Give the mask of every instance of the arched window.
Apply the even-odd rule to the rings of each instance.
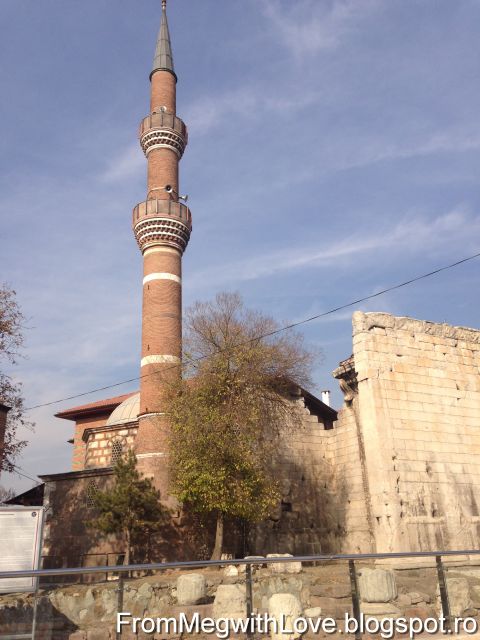
[[[98,492],[98,487],[95,481],[91,480],[88,484],[86,490],[85,499],[85,503],[88,508],[91,508],[95,506],[95,498]]]
[[[123,456],[124,452],[125,444],[123,440],[116,438],[111,441],[111,466],[115,465],[118,460]]]

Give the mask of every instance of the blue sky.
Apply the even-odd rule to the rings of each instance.
[[[178,113],[189,126],[190,142],[181,164],[181,191],[189,194],[195,229],[184,259],[184,304],[211,297],[220,290],[240,290],[248,304],[284,321],[297,321],[480,250],[480,1],[469,0],[169,0],[169,17],[178,82]],[[25,355],[14,373],[24,384],[27,405],[35,405],[133,377],[139,373],[141,258],[131,231],[131,208],[145,198],[146,164],[136,138],[137,125],[148,112],[149,74],[159,22],[160,0],[41,0],[2,0],[0,7],[0,127],[1,280],[13,285],[28,320]],[[479,262],[474,262],[358,307],[479,328]],[[32,412],[37,427],[19,464],[28,475],[65,471],[70,468],[72,423],[52,417],[61,408],[132,390],[136,385],[127,386]],[[351,352],[351,311],[303,327],[307,340],[323,349],[324,360],[316,371],[317,389],[332,388],[337,407],[341,399],[330,371]],[[33,484],[25,479],[3,476],[2,484],[24,490]]]

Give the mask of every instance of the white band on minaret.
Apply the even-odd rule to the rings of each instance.
[[[180,364],[181,360],[179,357],[171,355],[149,355],[141,358],[141,367],[148,365],[155,364],[160,364],[171,363]]]
[[[180,284],[182,281],[180,277],[176,275],[171,273],[156,272],[147,275],[143,279],[143,283],[144,285],[149,282],[156,280],[169,280],[174,281]]]
[[[151,247],[144,250],[143,255],[144,256],[148,255],[151,253],[162,252],[167,253],[171,253],[177,255],[181,252],[177,249],[171,247],[163,246],[161,247]]]

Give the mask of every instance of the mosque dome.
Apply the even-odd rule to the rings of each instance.
[[[125,400],[112,412],[107,421],[106,426],[112,426],[124,424],[136,421],[140,410],[140,393],[137,392]]]

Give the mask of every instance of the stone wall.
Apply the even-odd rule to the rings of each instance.
[[[358,454],[362,462],[365,499],[364,507],[374,540],[373,548],[380,552],[443,549],[479,548],[480,448],[480,331],[383,314],[356,312],[353,317],[353,359],[345,363],[333,374],[338,378],[345,393],[345,407],[340,413],[337,430],[356,420],[358,432]],[[353,538],[363,539],[361,546],[368,547],[372,539],[353,519],[347,532],[346,547],[354,551]],[[337,457],[337,473],[346,473],[346,468]]]
[[[44,504],[46,515],[42,555],[44,559],[44,568],[76,567],[94,565],[115,564],[120,554],[124,553],[124,544],[111,536],[101,536],[88,527],[88,522],[95,514],[89,503],[89,494],[93,491],[107,488],[112,479],[112,469],[76,472],[41,477],[45,481]]]
[[[138,422],[131,425],[125,425],[115,428],[102,428],[92,431],[88,435],[88,439],[86,444],[85,461],[85,468],[89,469],[102,468],[113,465],[116,461],[113,447],[114,443],[118,443],[121,448],[116,452],[117,456],[121,453],[125,453],[129,449],[133,449],[138,428]]]
[[[308,402],[308,398],[300,397],[297,401],[300,419],[291,425],[282,425],[275,437],[278,443],[272,464],[274,477],[279,481],[281,500],[277,509],[266,522],[262,523],[255,528],[250,538],[250,552],[263,554],[274,552],[306,555],[334,551],[339,548],[342,532],[337,523],[337,497],[338,490],[332,455],[332,442],[336,441],[336,436],[330,416]]]
[[[91,429],[95,429],[100,427],[104,427],[110,413],[107,412],[102,415],[89,416],[77,419],[75,427],[73,447],[72,458],[72,471],[79,471],[85,469],[86,453],[86,443],[83,437],[86,430]]]
[[[198,613],[201,618],[246,618],[246,574],[243,565],[231,565],[223,569],[199,567],[192,571],[164,570],[148,576],[125,580],[121,610],[130,613],[132,617],[155,617],[178,618],[182,612],[189,618]],[[252,570],[252,602],[253,614],[287,615],[293,602],[297,615],[312,619],[322,616],[335,618],[342,629],[345,614],[352,616],[351,584],[347,565],[343,562],[328,562],[315,566],[302,566],[300,562],[282,563],[268,565],[260,564]],[[119,605],[118,583],[102,579],[94,584],[67,586],[41,585],[38,597],[37,636],[39,640],[113,640],[116,615]],[[442,611],[436,570],[434,566],[399,571],[395,566],[383,569],[370,565],[356,563],[361,612],[365,617],[384,618],[427,618],[438,617]],[[455,617],[478,617],[480,613],[480,571],[477,558],[470,558],[460,565],[446,567],[446,584],[451,614]],[[33,594],[2,594],[0,598],[0,634],[29,633],[33,614]],[[172,631],[147,636],[154,638],[178,638],[180,633]],[[128,639],[148,637],[140,631],[138,636],[125,628],[121,636]],[[320,637],[318,632],[309,631],[302,637],[313,640]],[[197,638],[212,637],[201,633]]]

